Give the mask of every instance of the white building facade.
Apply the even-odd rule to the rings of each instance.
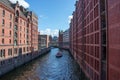
[[[69,47],[70,38],[68,37],[70,37],[69,34],[69,29],[68,29],[64,31],[63,34],[63,47],[68,49]]]

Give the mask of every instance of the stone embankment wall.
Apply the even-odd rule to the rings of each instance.
[[[18,55],[20,56],[15,57],[2,61],[2,63],[0,63],[0,76],[1,76],[10,71],[20,66],[24,65],[24,64],[29,62],[34,59],[37,58],[42,55],[45,54],[50,51],[50,48],[47,48],[40,51],[37,51],[33,53],[29,53],[22,55]]]

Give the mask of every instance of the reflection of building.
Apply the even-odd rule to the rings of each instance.
[[[58,39],[59,47],[63,47],[63,31],[59,31],[59,38]]]
[[[38,49],[38,18],[33,12],[29,11],[18,4],[18,1],[16,4],[12,4],[9,0],[0,0],[0,23],[1,21],[0,26],[0,66],[4,67],[6,67],[4,66],[8,64],[8,61],[10,66],[13,62],[13,58],[15,58],[15,62],[16,60],[18,64],[22,63],[22,59],[21,61],[18,57],[20,56],[21,58],[21,55],[25,55],[29,56],[31,52],[33,53],[37,53]],[[25,56],[24,57],[25,59]]]
[[[40,49],[48,48],[49,46],[49,41],[50,43],[49,38],[50,38],[49,35],[39,35],[40,41]]]
[[[69,40],[70,42],[69,37],[69,29],[63,32],[63,47],[69,49]]]

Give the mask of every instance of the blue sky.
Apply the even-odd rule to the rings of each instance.
[[[64,30],[68,29],[69,27],[69,16],[71,16],[74,10],[74,5],[76,0],[19,0],[17,1],[23,1],[27,3],[27,6],[29,6],[29,9],[33,11],[38,15],[39,21],[38,20],[39,24],[39,30],[42,32],[40,33],[44,33],[51,34],[52,32],[52,35],[56,35],[59,29]],[[20,3],[22,4],[24,2]],[[11,0],[14,1],[16,0]]]

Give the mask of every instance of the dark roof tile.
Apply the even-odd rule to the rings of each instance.
[[[13,10],[13,8],[12,3],[8,0],[0,0],[0,3],[4,4],[6,6],[12,10]]]

